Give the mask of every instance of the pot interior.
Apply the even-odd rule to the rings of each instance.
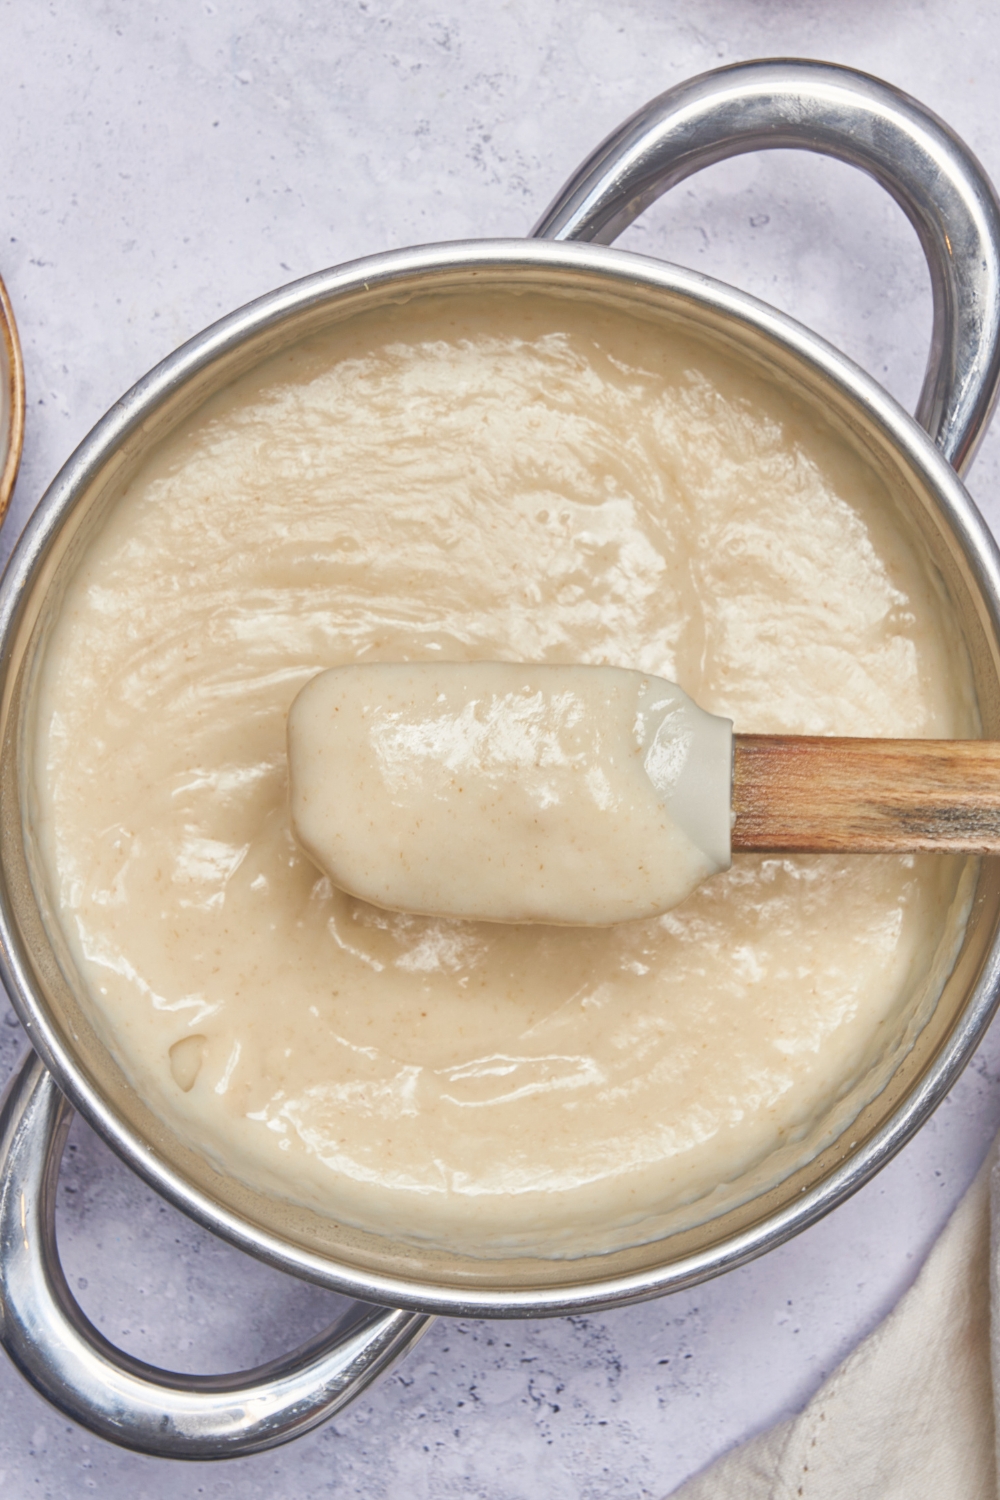
[[[534,1314],[640,1296],[705,1277],[781,1241],[858,1185],[922,1122],[967,1058],[992,1012],[1000,891],[994,860],[969,861],[948,948],[870,1070],[836,1101],[808,1150],[789,1147],[787,1170],[777,1183],[773,1159],[750,1171],[720,1207],[664,1238],[608,1254],[555,1259],[463,1257],[364,1232],[247,1187],[189,1148],[144,1103],[91,1023],[81,979],[47,902],[34,839],[30,764],[38,667],[69,577],[89,540],[151,450],[216,392],[287,346],[376,307],[482,288],[483,295],[515,297],[531,292],[616,308],[690,339],[764,377],[833,429],[875,475],[948,602],[970,663],[983,735],[1000,738],[1000,636],[991,543],[961,486],[909,419],[845,362],[786,319],[700,278],[616,252],[583,246],[485,244],[445,256],[413,251],[309,279],[224,320],[153,372],[102,423],[51,488],[7,575],[0,792],[3,915],[11,981],[29,1035],[74,1101],[135,1167],[205,1224],[288,1269],[377,1301],[503,1314]]]

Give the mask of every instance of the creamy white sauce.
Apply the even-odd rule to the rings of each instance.
[[[289,828],[285,720],[296,693],[325,668],[358,662],[502,661],[619,666],[675,680],[703,707],[749,731],[951,737],[977,733],[967,666],[940,583],[905,537],[880,479],[791,398],[657,327],[610,310],[529,297],[420,303],[356,320],[274,359],[211,401],[143,467],[84,554],[50,639],[40,681],[34,791],[40,856],[97,1024],[142,1095],[183,1136],[236,1176],[354,1224],[464,1250],[572,1254],[645,1240],[682,1215],[704,1216],[743,1172],[778,1173],[911,1021],[954,947],[960,863],[940,858],[740,857],[667,915],[598,929],[471,922],[388,912],[335,889],[300,849]]]
[[[291,826],[300,844],[340,890],[396,911],[475,920],[603,925],[657,915],[678,905],[704,878],[730,866],[732,725],[702,711],[673,683],[620,668],[492,663],[426,663],[338,667],[317,676],[297,696],[287,719]]]

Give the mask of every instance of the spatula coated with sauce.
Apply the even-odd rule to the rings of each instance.
[[[656,915],[676,905],[706,877],[729,866],[732,850],[818,852],[1000,852],[1000,745],[985,741],[910,741],[733,735],[730,721],[702,711],[675,685],[648,674],[609,667],[492,663],[357,664],[320,673],[297,697],[288,719],[291,819],[296,838],[336,886],[382,907],[416,913],[495,921],[598,925]]]

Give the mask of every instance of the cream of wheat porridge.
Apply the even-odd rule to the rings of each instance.
[[[666,677],[742,731],[950,737],[977,733],[969,673],[948,604],[875,475],[791,398],[701,348],[619,311],[531,297],[427,300],[356,319],[274,358],[210,401],[144,465],[83,555],[48,643],[39,686],[34,798],[44,873],[98,1026],[140,1094],[185,1139],[234,1176],[356,1226],[468,1252],[574,1254],[632,1244],[710,1212],[737,1179],[816,1131],[831,1103],[868,1074],[891,1033],[944,975],[960,924],[962,862],[939,857],[740,857],[665,916],[596,929],[475,923],[388,912],[336,891],[293,840],[287,808],[285,717],[299,689],[324,668],[353,662],[480,661],[610,664]]]

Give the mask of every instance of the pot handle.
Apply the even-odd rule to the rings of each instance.
[[[281,1444],[323,1422],[354,1397],[421,1336],[433,1318],[403,1311],[370,1308],[360,1322],[335,1325],[292,1353],[250,1371],[220,1376],[174,1374],[150,1366],[113,1347],[83,1314],[68,1287],[56,1249],[55,1210],[59,1165],[72,1111],[50,1073],[32,1052],[17,1069],[0,1107],[0,1339],[15,1364],[40,1393],[73,1420],[97,1434],[132,1450],[161,1457],[199,1459],[242,1456]]]
[[[842,159],[869,173],[894,197],[916,229],[930,269],[933,299],[931,352],[915,417],[959,473],[968,467],[994,407],[1000,378],[1000,203],[989,179],[972,153],[940,119],[906,94],[880,80],[847,68],[812,61],[764,60],[707,72],[656,97],[607,138],[572,176],[531,233],[536,237],[611,243],[651,202],[701,168],[734,155],[771,148],[800,148]]]

